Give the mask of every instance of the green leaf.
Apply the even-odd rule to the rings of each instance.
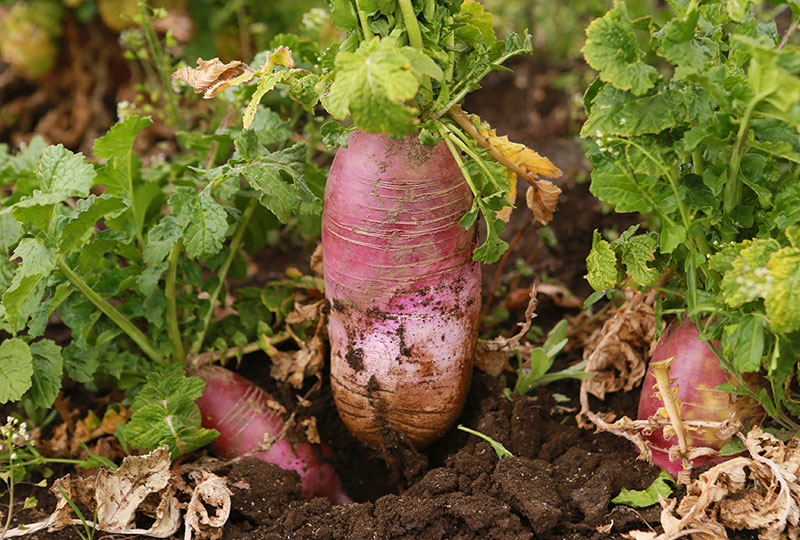
[[[93,229],[99,220],[106,217],[112,217],[126,206],[122,199],[105,195],[97,196],[93,194],[87,198],[79,200],[77,204],[77,215],[67,221],[61,230],[58,238],[60,251],[65,254],[83,244],[84,235]]]
[[[750,302],[760,297],[765,297],[768,291],[774,291],[774,280],[771,288],[767,282],[769,273],[766,268],[772,256],[780,247],[777,241],[770,239],[757,239],[744,245],[738,255],[731,263],[731,269],[725,273],[722,280],[721,291],[726,303],[732,308],[736,308],[745,303]]]
[[[311,215],[319,213],[321,209],[321,201],[308,187],[305,181],[305,147],[301,144],[297,144],[289,148],[277,152],[258,156],[258,162],[243,168],[242,174],[254,189],[261,193],[260,200],[261,204],[271,211],[280,221],[286,223],[292,215]]]
[[[591,175],[590,191],[595,197],[614,205],[616,212],[640,212],[644,213],[652,210],[649,186],[645,182],[645,177],[634,174],[628,170],[624,169],[620,163],[605,160],[595,165]]]
[[[778,333],[790,333],[800,329],[800,248],[792,247],[786,247],[773,254],[766,265],[771,281],[765,300],[766,314],[770,321],[771,328]]]
[[[439,81],[443,80],[444,74],[441,69],[432,58],[423,52],[415,48],[406,46],[398,49],[400,53],[404,55],[408,61],[412,70],[416,75],[418,80],[422,81],[424,77],[429,77],[434,80]]]
[[[504,231],[505,224],[501,219],[487,220],[487,237],[483,244],[474,250],[473,255],[473,259],[477,261],[481,261],[487,264],[491,264],[499,260],[503,253],[507,251],[508,247],[508,243],[501,239],[500,236]]]
[[[87,197],[95,177],[94,167],[88,162],[82,154],[75,154],[60,145],[46,147],[39,160],[36,171],[36,175],[39,181],[43,193],[57,193],[64,194],[66,198],[70,196]]]
[[[18,338],[9,338],[0,343],[0,403],[4,404],[10,401],[18,401],[31,386],[31,380],[33,373],[33,367],[31,351],[28,345],[22,340]]]
[[[255,90],[247,107],[243,116],[243,125],[245,129],[250,128],[255,116],[258,107],[263,97],[279,83],[284,81],[290,76],[292,72],[285,70],[280,71],[271,71],[260,76]]]
[[[289,90],[289,96],[306,109],[313,109],[319,101],[319,93],[317,89],[317,85],[321,79],[317,75],[309,74],[305,76],[293,79],[290,83]]]
[[[785,229],[784,232],[792,247],[800,248],[800,225],[795,224]]]
[[[476,436],[486,441],[495,451],[499,458],[514,457],[512,453],[505,448],[503,444],[480,432],[470,429],[460,424],[456,427],[460,430]]]
[[[481,4],[473,0],[465,0],[461,5],[459,13],[455,15],[455,19],[460,25],[456,27],[455,33],[456,38],[474,47],[481,45],[488,48],[496,42],[493,17],[490,13],[486,12]]]
[[[644,490],[629,490],[623,487],[619,494],[611,500],[612,503],[624,505],[635,508],[645,508],[658,503],[660,497],[665,498],[672,494],[673,489],[669,484],[675,484],[674,478],[664,468],[650,486]]]
[[[11,215],[7,213],[3,214],[0,214],[0,250],[5,254],[23,237],[23,231],[22,224]]]
[[[715,42],[696,31],[700,13],[697,9],[683,18],[670,20],[656,35],[661,41],[657,52],[674,65],[687,67],[694,71],[700,70],[717,56],[718,47]]]
[[[617,277],[616,256],[609,243],[603,239],[599,231],[595,230],[593,234],[592,248],[586,262],[588,273],[584,276],[589,282],[593,289],[600,291],[613,288],[617,282]]]
[[[55,268],[57,254],[35,238],[25,238],[19,242],[13,254],[13,258],[22,258],[21,263],[17,265],[15,274],[8,288],[2,295],[2,303],[5,313],[4,318],[15,331],[21,330],[28,318],[35,310],[43,292],[43,288],[39,286],[50,274]]]
[[[741,22],[747,14],[748,9],[751,4],[754,3],[754,0],[727,0],[727,11],[730,18],[737,22]]]
[[[259,142],[263,145],[268,145],[285,143],[290,140],[292,133],[292,128],[290,123],[282,120],[276,112],[269,108],[265,108],[260,110],[256,113],[250,128],[256,135]],[[242,133],[250,132],[248,130]]]
[[[204,259],[216,255],[221,250],[228,230],[227,215],[223,207],[213,199],[208,188],[198,194],[193,188],[181,188],[173,194],[169,201],[178,226],[182,229],[184,244],[187,252],[191,257]]]
[[[138,159],[133,153],[133,147],[136,137],[141,131],[152,123],[152,119],[136,116],[132,116],[114,125],[105,136],[95,140],[93,151],[98,158],[104,158],[109,160],[102,170],[100,180],[106,188],[106,193],[113,195],[119,195],[130,200],[134,200],[133,185],[134,168],[138,165]]]
[[[584,138],[592,137],[601,138],[613,135],[627,137],[649,134],[657,134],[678,124],[682,110],[679,103],[664,93],[638,97],[629,92],[625,92],[606,84],[597,94],[592,104],[592,112],[582,127],[580,134]]]
[[[27,320],[34,312],[43,292],[39,286],[43,279],[42,275],[34,275],[32,276],[26,276],[19,279],[15,278],[11,286],[2,296],[2,306],[4,310],[4,318],[14,332],[22,331]]]
[[[133,405],[133,416],[125,428],[125,434],[133,445],[150,450],[168,444],[173,458],[190,452],[207,444],[219,435],[216,431],[202,428],[200,412],[194,400],[201,396],[205,383],[197,377],[186,377],[178,366],[169,366],[164,368],[153,370],[148,376],[147,382],[137,395]]]
[[[417,110],[405,104],[416,96],[419,86],[419,82],[408,59],[400,52],[392,39],[375,37],[369,41],[362,42],[355,53],[340,51],[336,57],[336,78],[322,104],[334,118],[343,119],[350,113],[355,124],[366,131],[399,134],[410,133],[415,130]]]
[[[146,297],[150,297],[155,291],[159,281],[164,272],[168,269],[168,263],[164,261],[153,266],[149,266],[144,270],[142,272],[137,279],[137,285],[141,293]]]
[[[28,392],[28,394],[35,407],[46,409],[50,408],[58,395],[61,388],[63,365],[63,360],[60,347],[52,340],[44,339],[30,345],[30,351],[32,358],[33,373],[32,378],[32,385]]]
[[[686,230],[683,225],[672,223],[662,223],[662,227],[659,239],[659,248],[662,254],[667,254],[671,253],[686,240]]]
[[[736,370],[742,373],[756,372],[760,369],[763,352],[765,324],[762,318],[752,315],[747,315],[740,320],[733,335],[734,342],[733,351],[733,365]]]
[[[17,275],[23,277],[37,275],[48,276],[54,269],[56,264],[57,254],[38,240],[33,238],[27,238],[20,241],[13,253],[13,258],[21,258],[22,262],[17,266]]]
[[[646,286],[652,285],[657,281],[660,274],[658,270],[654,268],[649,268],[647,264],[655,259],[653,253],[656,248],[657,242],[654,237],[647,235],[638,235],[628,240],[621,245],[621,260],[629,273],[636,283]]]
[[[181,237],[182,229],[175,217],[171,216],[165,216],[154,226],[149,231],[147,235],[147,239],[143,254],[143,260],[149,266],[154,266],[158,265],[165,260],[172,248]]]
[[[658,77],[657,70],[644,62],[644,54],[640,47],[634,31],[633,23],[629,17],[625,3],[617,0],[613,9],[591,23],[587,30],[587,40],[582,50],[588,65],[600,72],[598,77],[622,90],[630,90],[635,95],[642,95],[653,87]]]

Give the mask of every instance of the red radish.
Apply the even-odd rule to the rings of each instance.
[[[666,406],[656,393],[658,388],[655,371],[666,366],[660,363],[672,358],[669,368],[669,379],[679,406],[679,416],[682,421],[694,420],[713,422],[722,422],[735,416],[746,426],[751,426],[759,422],[764,416],[764,411],[754,400],[741,396],[737,396],[715,387],[729,382],[718,358],[708,344],[699,337],[700,331],[693,322],[686,318],[682,321],[675,320],[671,323],[659,340],[650,362],[641,393],[638,412],[638,419],[645,420]],[[654,464],[665,467],[673,475],[683,469],[682,460],[669,461],[669,448],[681,445],[677,434],[666,440],[662,429],[656,429],[647,437],[652,451]],[[716,428],[685,429],[686,447],[708,447],[718,450],[731,439],[720,439]],[[690,461],[693,468],[709,462],[718,463],[727,458],[716,455],[698,457]],[[714,342],[716,348],[719,342]]]
[[[456,223],[472,206],[472,193],[444,142],[435,147],[422,146],[414,135],[395,140],[386,135],[354,131],[349,136],[347,147],[339,150],[331,167],[325,191],[322,232],[326,297],[330,304],[331,379],[334,398],[343,421],[358,438],[372,447],[381,447],[383,429],[399,431],[419,448],[433,441],[449,428],[462,409],[470,380],[480,304],[480,267],[471,256],[476,244],[476,229],[465,230]]]
[[[202,425],[207,428],[216,429],[221,435],[209,445],[214,453],[225,459],[233,458],[255,450],[265,441],[265,437],[275,437],[283,431],[285,420],[270,404],[271,398],[267,392],[244,378],[220,366],[202,366],[191,374],[204,380],[206,384],[202,396],[196,400],[202,414]],[[301,480],[301,494],[302,498],[325,497],[335,504],[342,504],[352,501],[342,490],[339,478],[331,465],[322,461],[320,454],[330,455],[330,447],[317,447],[307,442],[292,446],[288,440],[281,438],[268,449],[253,456],[264,461],[275,464],[285,469],[297,472]]]

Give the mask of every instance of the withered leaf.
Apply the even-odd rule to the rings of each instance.
[[[553,215],[556,209],[559,196],[562,191],[559,187],[547,180],[534,180],[532,185],[529,186],[526,194],[526,201],[528,208],[532,211],[537,222],[543,225],[547,224],[553,219]]]
[[[184,82],[190,85],[196,93],[204,93],[204,99],[210,99],[229,87],[249,81],[256,74],[248,65],[240,61],[234,61],[224,64],[217,58],[207,61],[197,58],[197,68],[185,67],[181,68],[173,73],[173,78]]]
[[[634,531],[632,538],[649,538],[660,540],[685,536],[689,533],[697,540],[728,539],[727,529],[758,531],[759,540],[797,539],[800,535],[800,484],[796,473],[800,470],[800,439],[794,438],[786,444],[758,428],[752,428],[745,440],[745,446],[750,453],[750,457],[737,457],[714,466],[688,485],[684,496],[675,509],[675,501],[665,504],[661,517],[664,534],[656,536],[646,536],[644,532]]]
[[[231,505],[230,492],[222,478],[206,471],[202,471],[197,479],[197,483],[186,511],[184,540],[216,539],[222,536],[222,528],[229,518]],[[213,509],[213,513],[209,515],[209,509]]]
[[[588,408],[588,393],[604,400],[606,393],[622,390],[629,391],[641,381],[646,372],[647,362],[655,343],[655,329],[656,321],[651,297],[638,291],[627,290],[624,304],[613,311],[602,327],[594,332],[588,339],[584,349],[584,360],[588,361],[585,371],[595,373],[594,378],[581,380],[581,399],[582,409],[577,418],[580,425],[586,425],[583,418]]]

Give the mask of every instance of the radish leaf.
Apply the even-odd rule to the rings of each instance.
[[[600,78],[623,90],[631,90],[634,95],[642,95],[654,85],[658,75],[657,70],[643,61],[644,55],[640,48],[624,2],[616,2],[614,8],[603,17],[592,22],[587,30],[587,40],[583,52],[589,65],[600,72]]]
[[[186,377],[178,366],[171,366],[152,371],[148,378],[147,383],[137,395],[132,408],[133,416],[125,428],[126,436],[131,443],[144,449],[151,450],[167,444],[173,457],[182,455],[207,444],[217,437],[218,433],[201,427],[200,411],[194,401],[202,395],[205,383],[197,377]]]
[[[623,505],[635,508],[644,508],[657,504],[660,498],[665,498],[673,493],[673,488],[670,484],[675,485],[675,481],[671,474],[664,469],[662,470],[649,487],[644,490],[629,490],[623,487],[619,494],[611,500],[612,503]]]
[[[19,400],[22,396],[31,386],[31,378],[33,374],[32,356],[29,346],[19,338],[11,338],[3,341],[0,345],[0,377],[0,404]]]

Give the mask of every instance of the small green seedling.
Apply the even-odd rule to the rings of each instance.
[[[499,458],[514,457],[512,453],[506,449],[502,443],[496,441],[490,437],[484,434],[466,427],[460,424],[456,427],[460,430],[479,437],[483,439],[490,444],[497,454]]]
[[[612,503],[623,505],[635,508],[645,508],[653,505],[658,502],[660,497],[666,498],[673,493],[673,487],[676,481],[666,469],[662,470],[649,487],[644,490],[630,490],[622,488],[619,494],[611,500]]]
[[[520,354],[517,350],[519,364],[517,381],[512,392],[506,388],[505,395],[510,398],[511,394],[526,395],[535,387],[565,378],[586,379],[590,378],[594,375],[581,370],[587,365],[585,361],[576,364],[558,372],[548,373],[553,364],[555,358],[567,344],[567,320],[561,320],[549,333],[543,345],[532,350],[530,358],[530,367],[525,367]]]

